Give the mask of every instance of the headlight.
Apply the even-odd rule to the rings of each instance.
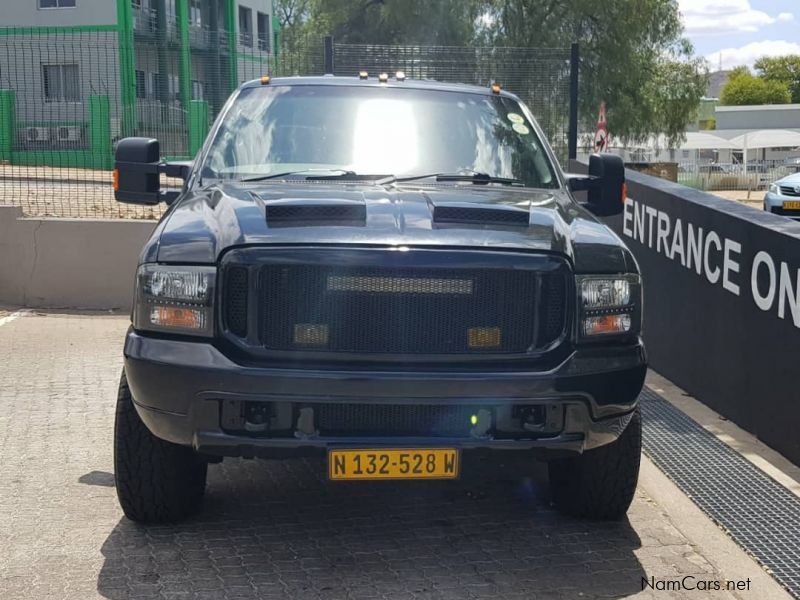
[[[181,334],[198,335],[208,337],[213,336],[213,303],[216,273],[216,267],[157,265],[150,264],[140,266],[137,272],[133,325],[135,329]]]
[[[607,276],[591,275],[577,277],[579,317],[578,321],[579,337],[586,339],[598,336],[615,335],[631,335],[639,333],[641,316],[641,287],[639,275]]]
[[[581,289],[582,305],[584,309],[615,308],[627,306],[630,302],[631,294],[630,283],[627,279],[583,279]]]
[[[770,184],[769,188],[769,192],[771,193],[778,194],[779,192],[779,187],[777,184],[773,183],[774,184]]]

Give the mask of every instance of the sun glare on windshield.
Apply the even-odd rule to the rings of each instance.
[[[410,103],[398,100],[374,99],[361,102],[357,113],[353,140],[353,170],[365,173],[381,173],[410,172],[418,165],[418,152],[417,123]]]

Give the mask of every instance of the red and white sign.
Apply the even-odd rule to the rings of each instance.
[[[608,133],[606,121],[606,114],[605,101],[601,102],[599,116],[597,124],[597,128],[594,140],[594,148],[595,152],[603,152],[608,151]]]

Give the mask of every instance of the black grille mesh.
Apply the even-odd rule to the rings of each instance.
[[[298,221],[364,221],[366,217],[366,206],[362,204],[325,205],[307,204],[303,205],[266,205],[266,216],[268,223],[276,223]]]
[[[433,214],[434,222],[445,223],[492,224],[502,224],[522,226],[528,226],[530,214],[527,210],[468,207],[448,206],[435,206]]]
[[[781,195],[782,194],[788,196],[795,196],[800,197],[800,192],[796,191],[794,187],[788,186],[780,186]]]
[[[247,308],[248,286],[248,270],[244,267],[232,267],[226,271],[225,286],[225,300],[226,324],[229,331],[241,337],[245,336],[247,332]]]
[[[260,303],[262,342],[265,348],[277,351],[310,350],[340,352],[409,354],[488,353],[524,353],[531,345],[542,346],[557,338],[565,327],[565,286],[563,274],[541,274],[533,271],[492,269],[472,270],[447,269],[342,267],[318,265],[268,265],[260,268],[261,294]],[[536,301],[538,278],[542,280],[544,303]],[[482,346],[470,347],[469,338],[483,342]],[[537,316],[542,325],[536,335]]]
[[[549,344],[559,337],[564,329],[564,319],[566,312],[566,303],[567,295],[566,282],[563,276],[550,275],[542,277],[541,301],[539,305],[540,330],[538,335],[537,346],[543,347]]]
[[[385,436],[429,436],[464,437],[469,436],[471,429],[470,418],[480,410],[480,406],[416,405],[408,405],[346,404],[313,404],[316,423],[322,435]]]

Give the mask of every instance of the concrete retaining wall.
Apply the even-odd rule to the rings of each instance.
[[[23,218],[19,207],[0,205],[0,305],[55,308],[125,309],[130,307],[134,275],[139,253],[143,244],[155,226],[155,222],[116,219],[112,220]]]

